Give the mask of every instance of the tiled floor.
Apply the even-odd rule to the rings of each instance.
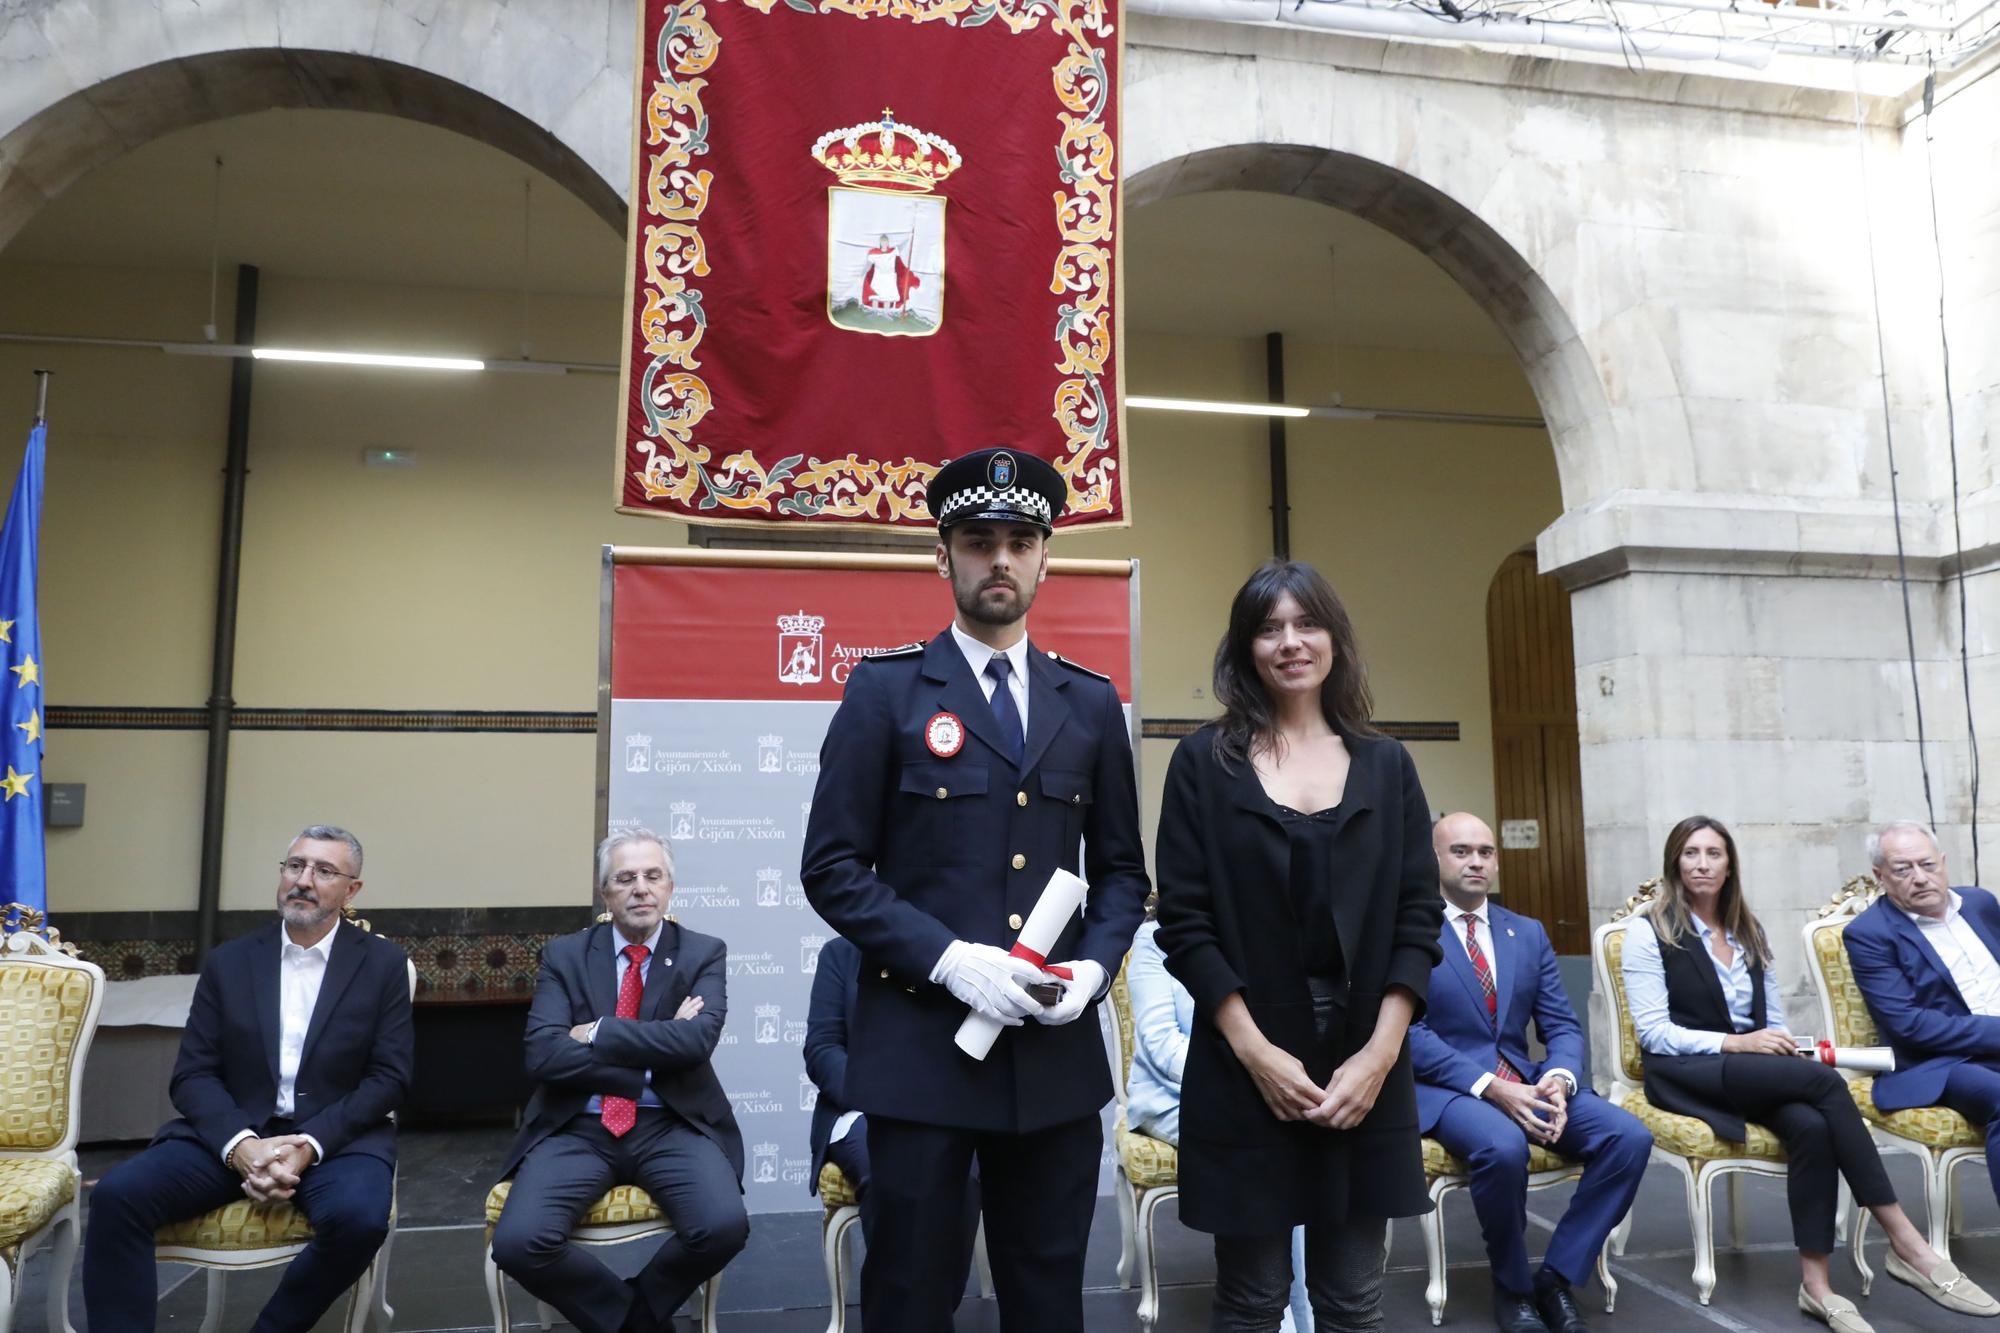
[[[1612,1265],[1620,1285],[1617,1314],[1605,1316],[1595,1290],[1590,1307],[1599,1333],[1650,1333],[1657,1329],[1774,1330],[1797,1333],[1811,1327],[1794,1309],[1797,1261],[1789,1244],[1782,1181],[1754,1180],[1744,1184],[1744,1250],[1719,1253],[1717,1296],[1706,1310],[1692,1299],[1690,1240],[1680,1178],[1656,1166],[1641,1191],[1628,1253]],[[398,1333],[491,1328],[482,1281],[482,1230],[478,1222],[489,1171],[510,1137],[504,1128],[408,1131],[403,1140],[400,1197],[403,1214],[392,1254],[390,1290]],[[828,1320],[816,1211],[757,1217],[749,1247],[727,1271],[721,1300],[722,1326],[731,1333],[818,1333]],[[1161,1212],[1159,1264],[1165,1286],[1159,1328],[1164,1333],[1205,1330],[1212,1267],[1206,1240],[1179,1227],[1170,1205]],[[1469,1204],[1461,1194],[1447,1201],[1448,1248],[1452,1261],[1446,1326],[1466,1330],[1489,1329],[1490,1280]],[[1135,1293],[1117,1289],[1114,1272],[1119,1245],[1116,1212],[1108,1198],[1100,1203],[1089,1256],[1086,1307],[1091,1333],[1138,1329]],[[1385,1298],[1388,1330],[1412,1333],[1428,1328],[1423,1247],[1417,1227],[1406,1222],[1396,1229]],[[2000,1210],[1977,1167],[1967,1173],[1966,1230],[1953,1253],[1973,1276],[2000,1292]],[[1945,1313],[1884,1276],[1861,1308],[1880,1333],[1977,1329],[1979,1322]],[[183,1268],[163,1268],[160,1328],[193,1330],[202,1318],[202,1279]],[[277,1275],[271,1270],[230,1278],[223,1328],[246,1330]],[[30,1258],[13,1327],[21,1331],[45,1328],[47,1253]],[[969,1297],[956,1322],[959,1333],[998,1333],[996,1303]],[[1921,1191],[1911,1158],[1890,1157],[1890,1172],[1921,1226]],[[1553,1221],[1567,1201],[1566,1187],[1533,1195],[1531,1213]],[[132,1151],[128,1148],[85,1151],[84,1173],[91,1178]],[[1859,1298],[1859,1282],[1843,1256],[1835,1266],[1836,1289]],[[640,1262],[645,1251],[636,1245],[610,1254],[615,1267]],[[80,1272],[72,1279],[72,1321],[83,1330]],[[532,1302],[515,1287],[512,1308],[523,1323],[533,1318]],[[1882,1248],[1877,1229],[1872,1253],[1879,1272]]]

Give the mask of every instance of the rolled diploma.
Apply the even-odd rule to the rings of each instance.
[[[1024,950],[1044,959],[1082,905],[1087,892],[1086,882],[1060,867],[1051,876],[1020,932],[1014,950],[1018,954]],[[955,1035],[955,1045],[976,1060],[983,1060],[990,1051],[1005,1024],[974,1010],[968,1013]]]
[[[1862,1048],[1836,1047],[1828,1042],[1822,1041],[1816,1044],[1815,1056],[1821,1063],[1838,1068],[1866,1072],[1893,1072],[1896,1067],[1893,1049],[1886,1047],[1870,1047]]]

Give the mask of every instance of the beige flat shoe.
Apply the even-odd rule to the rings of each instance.
[[[1949,1261],[1942,1262],[1927,1276],[1919,1272],[1891,1250],[1887,1257],[1886,1269],[1890,1276],[1914,1288],[1942,1307],[1963,1314],[1989,1317],[2000,1313],[2000,1304]]]
[[[1814,1300],[1802,1284],[1798,1291],[1798,1306],[1801,1312],[1824,1323],[1835,1333],[1873,1333],[1872,1326],[1863,1319],[1853,1301],[1831,1293],[1824,1304]]]

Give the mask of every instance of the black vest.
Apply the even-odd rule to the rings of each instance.
[[[1743,1115],[1731,1108],[1722,1087],[1722,1057],[1718,1055],[1669,1056],[1643,1052],[1646,1098],[1661,1109],[1704,1120],[1720,1138],[1741,1144],[1747,1135]],[[1723,986],[1698,932],[1691,932],[1678,946],[1662,942],[1660,950],[1668,999],[1669,1017],[1677,1026],[1726,1033],[1735,1032]],[[1750,964],[1752,1029],[1767,1026],[1764,970],[1754,962]]]

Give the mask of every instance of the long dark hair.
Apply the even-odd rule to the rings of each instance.
[[[1275,709],[1255,666],[1253,643],[1279,600],[1288,592],[1305,614],[1329,630],[1335,660],[1321,689],[1321,707],[1330,725],[1343,734],[1368,738],[1378,734],[1371,724],[1372,700],[1351,620],[1333,587],[1312,565],[1303,562],[1272,560],[1255,570],[1233,597],[1226,631],[1215,652],[1212,679],[1214,696],[1223,708],[1215,750],[1226,765],[1243,760],[1277,736]]]
[[[1757,966],[1768,969],[1773,961],[1767,937],[1744,898],[1737,848],[1730,831],[1718,820],[1701,814],[1682,819],[1670,832],[1664,847],[1661,891],[1650,912],[1657,933],[1663,942],[1680,948],[1696,932],[1679,872],[1679,858],[1692,835],[1704,829],[1714,831],[1722,840],[1729,862],[1729,872],[1717,895],[1718,916],[1723,927]]]

